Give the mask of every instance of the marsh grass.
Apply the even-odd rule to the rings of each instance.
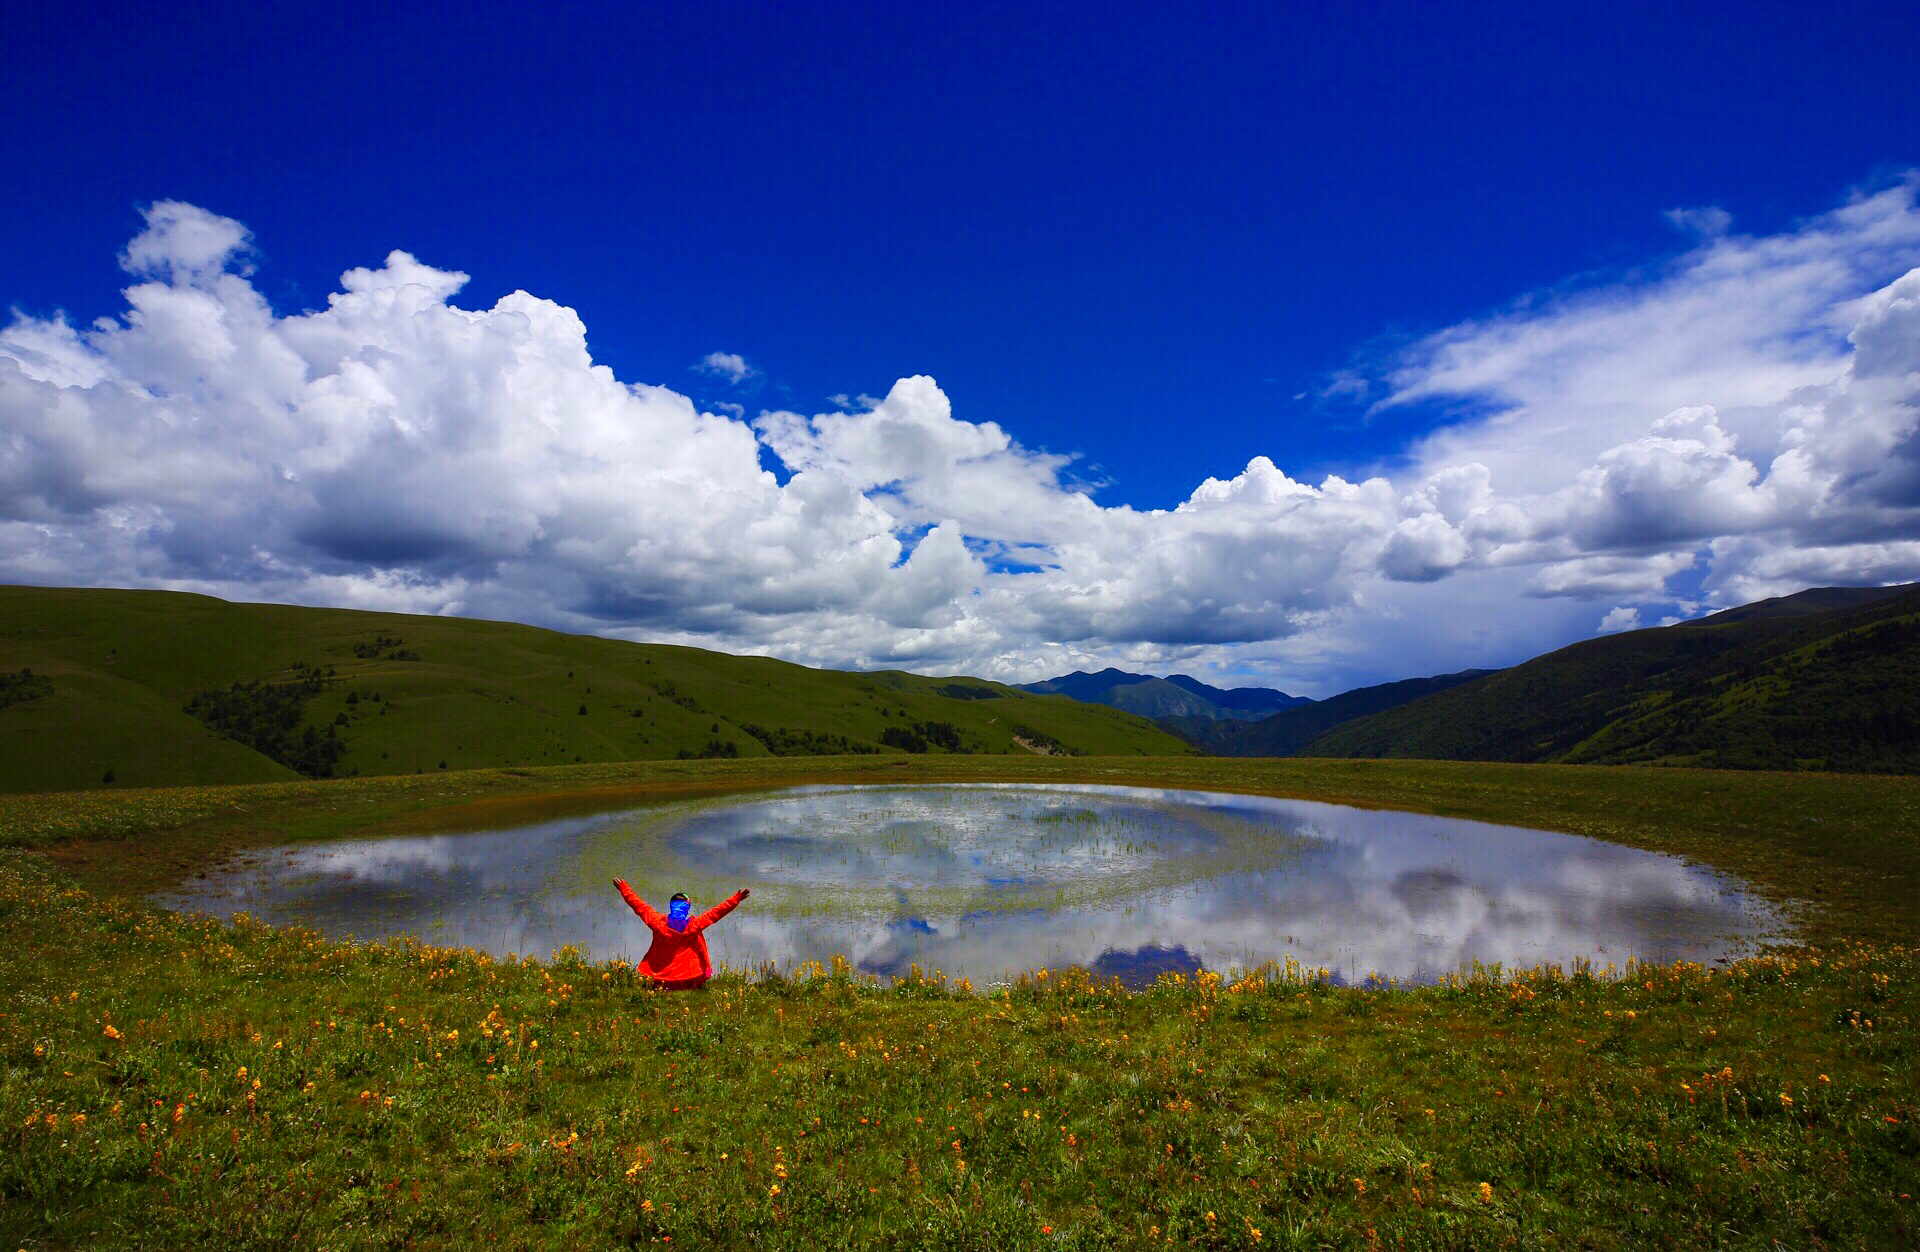
[[[1259,791],[1565,829],[1696,857],[1802,907],[1809,943],[1727,965],[1472,971],[1437,986],[1402,990],[1342,989],[1300,968],[1259,971],[1234,983],[1174,976],[1135,994],[1076,972],[1040,971],[1007,987],[974,990],[928,973],[881,988],[835,960],[801,970],[728,973],[697,995],[646,991],[626,969],[555,952],[529,963],[410,943],[342,944],[308,932],[161,914],[124,897],[148,876],[246,845],[366,829],[497,826],[499,815],[632,798],[860,778],[860,762],[779,773],[758,766],[443,776],[417,792],[392,779],[113,797],[121,807],[35,796],[1,805],[0,980],[0,1235],[9,1247],[705,1247],[1910,1247],[1920,1243],[1920,1113],[1913,780],[1399,763],[1077,761],[1021,763],[992,777]],[[914,780],[954,781],[955,757]]]

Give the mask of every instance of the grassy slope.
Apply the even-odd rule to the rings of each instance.
[[[952,680],[896,673],[856,674],[816,670],[768,659],[569,635],[508,623],[226,602],[178,593],[0,587],[0,672],[29,667],[54,681],[54,695],[0,709],[0,791],[62,790],[96,786],[109,768],[121,786],[252,782],[291,777],[289,770],[209,731],[180,708],[195,690],[281,676],[295,662],[336,666],[342,682],[309,705],[308,720],[323,727],[345,712],[348,752],[336,770],[370,775],[500,765],[514,766],[670,758],[720,739],[748,758],[767,750],[740,725],[803,729],[875,744],[884,729],[917,721],[949,722],[986,753],[1020,752],[1008,727],[1017,721],[1090,754],[1170,754],[1189,750],[1150,724],[1113,710],[967,679],[1002,693],[999,700],[959,700],[936,693]],[[355,659],[353,647],[383,635],[398,636],[421,660]]]
[[[0,797],[0,942],[0,1233],[15,1246],[578,1246],[950,1247],[1903,1247],[1920,1240],[1920,973],[1909,945],[1920,928],[1920,779],[1438,763],[921,757],[624,764],[127,793]],[[1609,983],[1549,976],[1378,994],[1263,979],[1236,989],[1187,983],[1130,996],[1051,976],[981,999],[917,985],[882,991],[843,977],[724,979],[702,996],[646,993],[618,967],[497,963],[468,952],[336,945],[305,935],[156,915],[82,890],[22,848],[93,834],[61,855],[97,887],[129,886],[129,856],[171,848],[189,862],[240,841],[366,828],[454,829],[685,789],[952,777],[1048,778],[1255,790],[1558,827],[1691,854],[1811,903],[1810,928],[1830,949],[1710,971],[1680,966]]]
[[[1300,749],[1313,756],[1684,764],[1773,769],[1803,767],[1910,772],[1920,768],[1920,593],[1905,591],[1873,603],[1814,613],[1767,612],[1640,631],[1585,641],[1459,687],[1336,727]]]

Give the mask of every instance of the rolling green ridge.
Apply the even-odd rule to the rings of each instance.
[[[1818,589],[1691,622],[1585,641],[1471,682],[1334,728],[1303,746],[1298,754],[1327,757],[1381,757],[1895,772],[1920,772],[1920,591],[1905,587],[1872,590]]]
[[[496,766],[529,766],[719,755],[756,757],[824,752],[893,752],[886,739],[935,752],[1183,755],[1193,749],[1131,714],[973,679],[816,670],[776,660],[564,634],[517,624],[292,606],[239,604],[184,593],[0,587],[0,674],[15,676],[0,712],[0,792],[72,790],[105,785],[158,786],[291,780],[328,753],[301,750],[302,736],[340,741],[334,775],[375,775]],[[302,679],[302,666],[321,672],[317,693],[303,699],[288,748],[272,722],[286,710],[272,699]]]

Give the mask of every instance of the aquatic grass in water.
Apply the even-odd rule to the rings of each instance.
[[[634,955],[645,935],[612,895],[610,879],[623,876],[657,899],[681,889],[705,902],[750,885],[753,900],[709,935],[716,962],[791,969],[842,951],[865,973],[901,978],[917,965],[989,985],[1033,969],[1081,966],[1138,986],[1167,971],[1240,971],[1293,961],[1351,983],[1432,981],[1477,962],[1508,967],[1724,957],[1780,926],[1776,913],[1720,877],[1672,859],[1590,839],[1438,818],[1237,795],[1096,786],[977,785],[885,788],[812,787],[754,796],[676,802],[619,814],[566,819],[512,831],[304,845],[194,882],[166,903],[311,922],[336,935],[424,934],[497,952],[545,952],[568,944],[599,956]]]

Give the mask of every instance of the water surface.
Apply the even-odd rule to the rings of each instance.
[[[982,784],[874,787],[828,786],[675,803],[488,832],[309,843],[247,854],[158,899],[170,907],[308,924],[339,937],[413,935],[432,943],[542,956],[570,944],[597,958],[637,958],[647,934],[615,894],[610,880],[622,876],[659,908],[678,889],[703,907],[744,886],[753,898],[707,934],[715,962],[745,969],[769,961],[787,967],[844,953],[863,971],[893,977],[915,965],[987,985],[1032,968],[1080,965],[1139,984],[1168,969],[1230,971],[1291,958],[1345,980],[1428,981],[1476,962],[1517,965],[1723,959],[1782,929],[1779,913],[1726,877],[1671,857],[1582,837],[1460,820],[1252,796],[1100,786]]]

